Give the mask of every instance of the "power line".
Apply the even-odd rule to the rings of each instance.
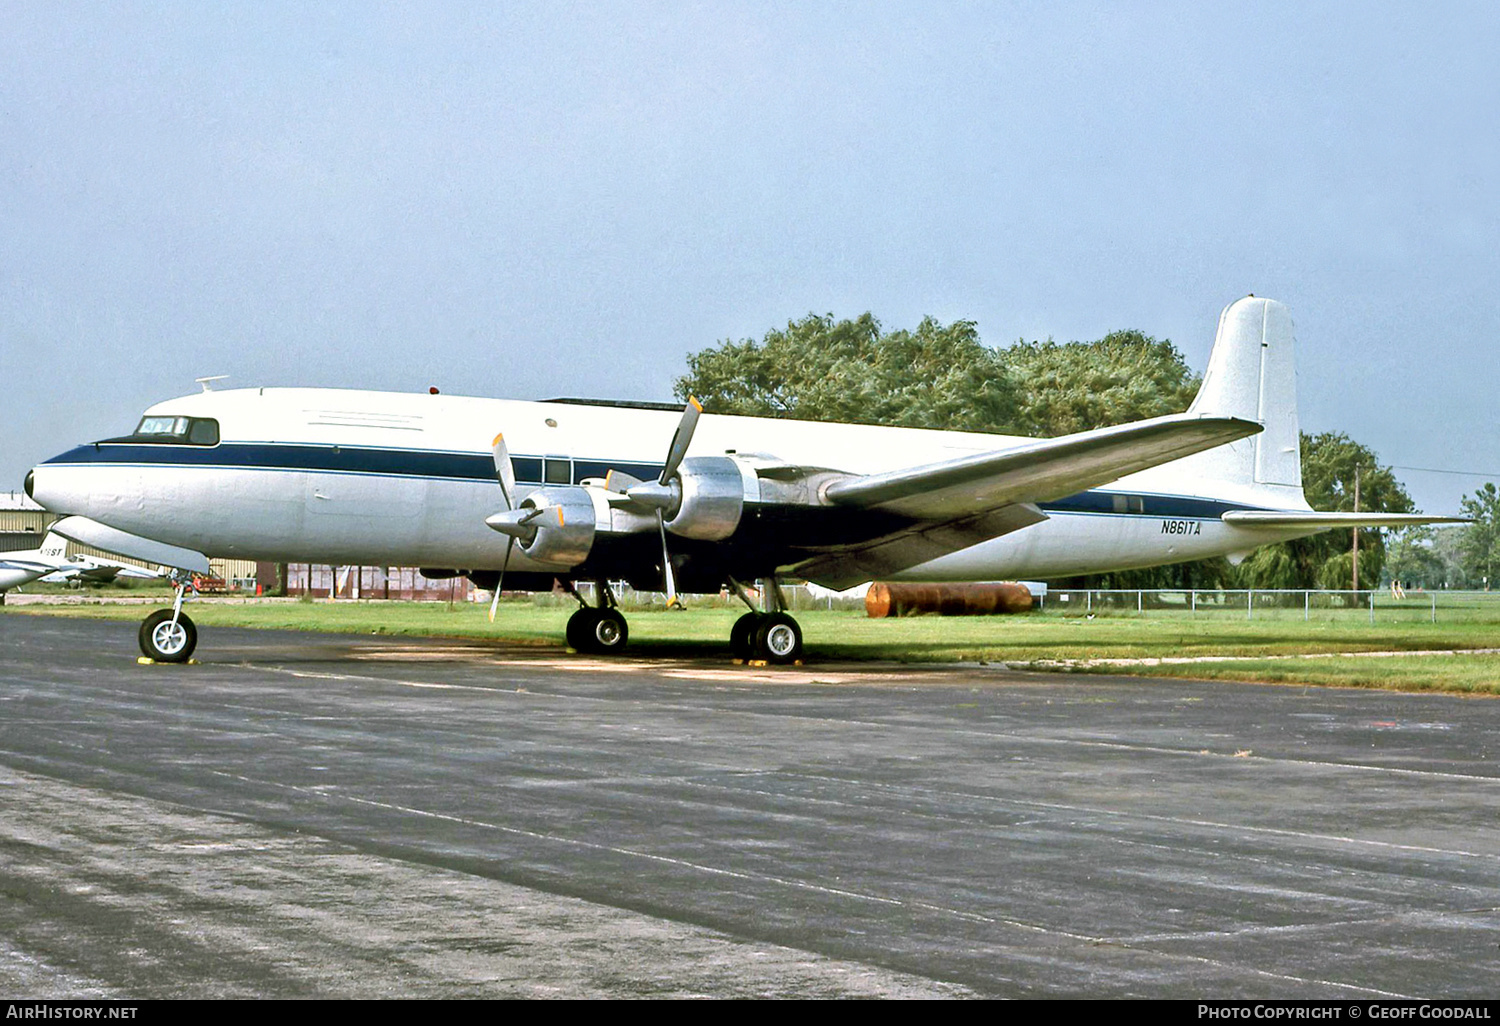
[[[1423,472],[1495,479],[1500,479],[1500,472],[1484,472],[1464,471],[1396,465],[1388,465],[1392,469],[1398,469]]]

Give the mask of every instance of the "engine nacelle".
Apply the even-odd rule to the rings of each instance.
[[[681,496],[675,512],[665,523],[666,529],[679,536],[703,540],[721,540],[733,534],[739,524],[745,501],[746,485],[739,463],[726,457],[692,457],[683,460],[679,472]]]
[[[522,539],[521,549],[528,558],[537,562],[569,569],[583,562],[592,548],[596,532],[596,504],[588,489],[574,486],[543,488],[532,492],[520,503],[520,508],[542,510],[537,517],[529,521],[526,526],[535,530],[535,535],[529,541]]]

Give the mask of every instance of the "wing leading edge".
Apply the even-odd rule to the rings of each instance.
[[[909,528],[859,546],[817,556],[795,568],[799,575],[830,587],[842,588],[904,569],[1048,519],[1036,505],[1105,484],[1131,474],[1260,432],[1261,424],[1236,418],[1190,416],[1181,414],[1038,441],[1006,449],[902,470],[834,481],[824,489],[823,498],[832,505],[892,512],[915,521]]]

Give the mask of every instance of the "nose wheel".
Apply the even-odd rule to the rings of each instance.
[[[163,609],[155,612],[142,623],[138,633],[139,648],[146,657],[156,662],[179,663],[187,661],[194,651],[197,641],[196,626],[186,614],[178,613],[174,616],[173,610]]]
[[[177,578],[175,602],[172,608],[155,611],[144,620],[138,632],[138,644],[144,656],[151,661],[162,663],[183,663],[189,660],[197,644],[197,632],[195,624],[181,609],[192,581],[184,574]]]

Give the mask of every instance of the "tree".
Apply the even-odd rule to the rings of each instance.
[[[1159,341],[1137,330],[1115,331],[1093,342],[1019,342],[1004,352],[1006,366],[1021,391],[1020,432],[1028,435],[1057,436],[1184,411],[1195,396],[1200,382],[1170,340]]]
[[[1443,586],[1452,589],[1462,589],[1484,586],[1480,576],[1471,577],[1465,563],[1463,548],[1467,538],[1468,524],[1432,528],[1432,551],[1443,567]]]
[[[945,326],[929,316],[913,331],[883,332],[875,317],[867,313],[853,320],[835,320],[832,314],[808,316],[768,332],[760,342],[724,340],[720,345],[688,356],[688,373],[675,382],[678,398],[696,394],[712,412],[856,423],[996,432],[1014,430],[1017,402],[1015,389],[998,354],[980,341],[975,323],[961,320]]]
[[[1447,583],[1447,568],[1436,547],[1434,530],[1427,526],[1418,526],[1392,532],[1387,540],[1387,556],[1384,569],[1386,581],[1398,583],[1406,587],[1441,588]]]
[[[1464,528],[1459,545],[1463,565],[1471,581],[1478,581],[1485,590],[1491,590],[1496,584],[1495,572],[1500,566],[1500,491],[1493,482],[1487,482],[1472,496],[1466,495],[1461,502],[1461,513],[1474,521]]]

